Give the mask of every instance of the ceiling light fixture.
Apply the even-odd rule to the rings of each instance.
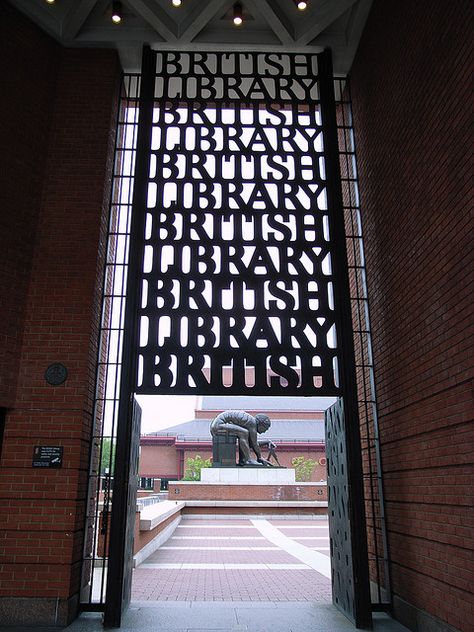
[[[307,7],[308,6],[308,2],[305,0],[295,0],[295,3],[297,7],[300,11],[304,11]]]
[[[121,23],[123,18],[122,9],[122,3],[118,1],[114,1],[113,3],[112,1],[112,14],[111,18],[114,24],[119,24]]]
[[[49,4],[54,4],[55,2],[55,0],[47,0],[45,1]]]
[[[239,2],[238,2],[234,4],[233,9],[233,22],[235,26],[239,26],[242,25],[243,21],[243,8],[241,3]]]
[[[182,3],[182,0],[172,0],[172,5],[175,7],[180,7]]]

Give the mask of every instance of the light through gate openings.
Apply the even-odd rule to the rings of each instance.
[[[162,52],[156,55],[155,100],[148,153],[149,164],[141,288],[138,394],[194,393],[316,395],[318,387],[333,395],[339,394],[333,289],[331,212],[328,208],[323,129],[319,99],[317,55]]]
[[[225,389],[238,385],[267,391],[276,386],[298,390],[313,389],[333,380],[333,364],[323,365],[322,356],[336,357],[329,223],[327,209],[322,133],[319,110],[296,104],[290,107],[235,104],[221,109],[193,102],[186,107],[170,103],[155,109],[151,148],[143,271],[143,297],[141,311],[141,367],[140,386],[143,392],[157,387],[202,390],[217,378]]]

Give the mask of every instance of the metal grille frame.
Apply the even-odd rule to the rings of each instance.
[[[103,546],[99,553],[99,541],[108,542],[110,533],[110,513],[112,506],[110,491],[110,473],[113,469],[115,450],[111,450],[109,457],[109,478],[105,477],[105,491],[101,518],[101,478],[100,465],[107,440],[114,446],[117,439],[118,411],[124,329],[124,320],[133,184],[133,169],[129,172],[122,167],[128,154],[127,162],[134,165],[138,127],[138,104],[141,75],[124,75],[120,115],[117,125],[116,155],[111,210],[107,264],[104,273],[104,300],[100,349],[98,361],[95,415],[96,423],[91,459],[91,480],[87,521],[87,534],[84,561],[82,608],[86,610],[104,610],[108,557],[108,546]],[[365,284],[365,269],[361,273],[362,235],[356,185],[355,154],[350,106],[350,94],[345,80],[337,80],[335,84],[338,101],[336,108],[344,207],[346,242],[348,247],[352,313],[357,366],[369,370],[369,381],[359,379],[359,412],[362,422],[365,480],[369,529],[378,530],[372,541],[376,543],[370,554],[372,576],[376,576],[377,592],[372,599],[374,604],[386,603],[389,590],[387,567],[388,555],[384,541],[383,498],[378,440],[373,378],[373,366],[369,347],[365,344],[361,346],[357,338],[369,342],[368,307]],[[118,252],[124,250],[123,260],[117,260]],[[123,143],[128,131],[131,142]],[[374,439],[370,445],[366,438],[370,435]],[[366,467],[369,457],[371,465]]]
[[[372,606],[374,610],[385,610],[391,606],[391,589],[389,567],[389,551],[386,524],[381,451],[379,435],[376,391],[374,373],[375,369],[372,350],[369,301],[364,251],[363,223],[358,188],[356,137],[352,115],[350,81],[345,79],[335,79],[336,111],[341,181],[348,265],[357,386],[358,409],[361,432],[361,445],[368,542],[368,553]]]
[[[111,186],[106,258],[102,283],[103,288],[101,322],[96,370],[96,388],[94,404],[94,426],[91,444],[88,495],[82,575],[81,606],[84,610],[103,610],[105,602],[110,532],[110,523],[113,501],[113,474],[115,468],[124,325],[128,263],[138,120],[138,100],[140,89],[140,74],[127,74],[122,77],[121,93],[115,132],[114,166]]]

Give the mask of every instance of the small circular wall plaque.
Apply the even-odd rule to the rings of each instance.
[[[45,374],[45,378],[48,384],[56,386],[61,384],[65,382],[68,376],[68,373],[66,368],[63,364],[59,363],[53,363],[46,369]]]

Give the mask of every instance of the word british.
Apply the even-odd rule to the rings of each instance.
[[[141,283],[139,393],[154,393],[245,394],[317,394],[318,389],[338,395],[336,368],[339,357],[336,343],[331,215],[327,206],[324,141],[318,101],[317,56],[270,54],[166,53],[157,54],[157,100],[150,137],[148,186]]]
[[[157,70],[158,80],[155,94],[156,98],[218,100],[227,100],[292,101],[297,100],[306,102],[318,99],[317,57],[309,55],[287,54],[230,53],[228,54],[163,52],[157,55]]]

